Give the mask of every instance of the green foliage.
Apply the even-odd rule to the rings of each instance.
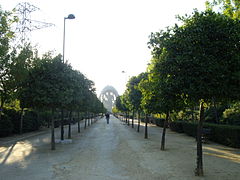
[[[205,122],[214,123],[224,123],[221,120],[221,116],[222,118],[223,113],[227,107],[227,105],[220,105],[222,104],[218,105],[217,107],[211,106],[210,107],[206,109],[205,114]],[[216,116],[216,112],[219,119],[217,121]]]
[[[126,94],[126,90],[125,93],[122,95],[117,97],[116,102],[116,107],[120,112],[124,112],[125,113],[129,111],[129,108],[127,107],[129,107]]]
[[[182,121],[183,132],[190,136],[195,137],[196,137],[197,133],[197,123],[191,123]]]
[[[50,54],[46,54],[42,59],[43,60],[38,61],[32,69],[30,69],[29,74],[20,93],[20,97],[22,105],[22,107],[36,107],[42,109],[46,107],[54,109],[58,108],[65,109],[69,111],[77,111],[98,113],[106,111],[105,110],[102,103],[100,102],[95,93],[94,83],[86,78],[80,71],[73,70],[71,66],[67,64],[63,64],[61,60],[61,55],[52,58]]]
[[[151,63],[148,68],[148,76],[141,81],[139,85],[139,87],[142,92],[143,96],[142,101],[142,105],[144,109],[151,113],[165,113],[178,109],[183,106],[182,99],[176,92],[173,87],[173,83],[169,81],[169,76],[164,74],[164,70],[162,67],[162,63],[165,61],[166,57],[166,49],[159,46],[160,45],[164,44],[165,37],[166,39],[167,37],[167,33],[163,33],[164,39],[161,35],[162,31],[161,33],[151,34],[151,38],[149,44],[151,44],[152,48],[153,59],[152,59]],[[159,44],[155,44],[155,43],[159,43]]]
[[[16,111],[18,110],[7,108],[9,109],[4,109],[4,113],[8,118],[10,122],[11,120],[11,122],[13,126],[12,133],[19,133],[20,131],[20,121],[21,115],[20,111]]]
[[[239,148],[240,146],[240,127],[238,126],[223,125],[209,124],[205,124],[205,126],[211,129],[210,140],[211,140],[218,143],[229,146]]]
[[[160,127],[163,127],[164,125],[164,123],[165,119],[161,118],[155,118],[154,121],[155,119],[155,124]]]
[[[179,133],[183,133],[184,131],[183,130],[183,126],[182,121],[173,121],[171,122],[170,122],[169,126],[171,130],[175,131]]]
[[[207,1],[206,2],[206,8],[209,9],[213,10],[216,7],[218,11],[220,9],[222,13],[232,18],[235,18],[240,19],[240,1],[238,0],[212,0],[211,2]]]
[[[6,60],[1,58],[7,58],[8,52],[9,52],[10,44],[9,46],[10,39],[12,39],[14,34],[11,30],[10,27],[12,23],[16,21],[17,20],[13,17],[11,12],[5,11],[2,10],[0,6],[0,9],[0,42],[0,56],[2,61]]]
[[[225,111],[223,113],[223,121],[227,123],[227,124],[236,125],[240,125],[240,102],[239,102],[232,104],[229,108],[225,109]]]
[[[51,112],[50,111],[46,111],[45,109],[45,111],[35,110],[34,111],[37,115],[38,121],[40,126],[46,126],[51,120]]]
[[[127,84],[126,94],[129,107],[129,109],[138,111],[138,110],[142,109],[141,108],[140,104],[141,106],[142,95],[141,91],[139,89],[139,84],[141,80],[146,78],[147,74],[146,73],[142,73],[137,76],[135,76],[131,77]]]
[[[2,116],[0,120],[0,137],[2,137],[7,136],[11,134],[13,130],[13,125],[10,119],[7,115],[2,115]]]
[[[70,65],[61,61],[61,54],[53,58],[50,52],[43,55],[42,58],[39,59],[37,50],[34,50],[30,44],[25,44],[22,46],[11,47],[10,41],[14,40],[14,34],[11,30],[11,25],[19,20],[10,12],[4,11],[0,8],[0,110],[4,109],[0,113],[0,121],[1,127],[5,127],[8,124],[12,124],[2,133],[4,134],[15,133],[19,133],[20,123],[20,112],[19,110],[28,108],[23,119],[23,132],[26,132],[39,129],[39,127],[47,121],[49,121],[50,115],[48,111],[62,109],[72,112],[75,111],[81,112],[102,113],[106,111],[103,105],[99,100],[95,92],[94,83],[86,78],[81,72],[72,69]],[[1,114],[4,114],[5,122],[1,119]],[[31,109],[38,109],[38,113]]]
[[[39,121],[37,113],[33,111],[25,111],[25,113],[23,119],[23,132],[28,132],[32,131],[39,130],[40,126],[41,126],[41,122]]]
[[[76,80],[75,75],[70,66],[61,62],[61,56],[59,55],[52,59],[51,57],[47,56],[43,57],[42,61],[39,62],[35,67],[30,70],[28,78],[24,83],[24,87],[20,93],[21,102],[23,107],[34,107],[43,108],[47,106],[50,108],[66,107],[78,97],[73,94],[77,92],[74,88],[74,83]]]
[[[11,52],[10,41],[13,37],[13,32],[12,32],[10,27],[12,23],[16,21],[16,19],[12,16],[11,12],[3,11],[0,6],[0,98],[1,106],[0,108],[2,108],[5,102],[9,100],[14,90],[14,83],[13,78],[11,72],[11,62],[12,64],[11,55],[10,50]]]
[[[116,114],[120,112],[116,107],[113,107],[112,112],[114,114]]]
[[[210,100],[214,97],[216,99],[239,98],[239,90],[238,90],[240,66],[240,53],[239,55],[240,42],[236,39],[240,39],[240,27],[239,23],[223,15],[210,12],[205,12],[201,13],[195,12],[191,18],[182,18],[184,25],[180,27],[173,27],[173,33],[174,33],[166,44],[166,48],[168,53],[168,57],[164,63],[162,68],[166,68],[166,72],[170,79],[175,81],[175,88],[182,87],[177,91],[184,94],[192,100],[197,101],[201,99]]]
[[[26,110],[24,111],[23,120],[23,132],[28,132],[38,130],[50,117],[49,113],[45,112],[39,113],[39,115],[36,111],[30,110]],[[21,111],[20,111],[13,109],[7,108],[9,109],[4,109],[4,115],[3,120],[5,120],[4,116],[5,117],[7,117],[7,120],[11,122],[12,126],[9,127],[13,128],[11,130],[11,132],[16,134],[19,133],[20,133],[20,127]]]
[[[173,111],[171,114],[171,119],[174,121],[178,121],[178,120],[182,121],[193,122],[197,121],[198,115],[199,117],[199,112],[193,109],[184,108],[186,109],[178,111]]]
[[[155,112],[156,114],[156,106],[158,101],[157,100],[153,95],[152,93],[153,91],[153,83],[152,85],[147,74],[147,77],[146,77],[140,81],[139,85],[138,85],[140,90],[142,94],[141,107],[145,113],[153,113]]]
[[[238,126],[222,125],[216,124],[204,123],[204,128],[210,129],[210,134],[208,134],[209,139],[215,142],[225,145],[233,147],[238,148],[240,147],[240,127]],[[186,122],[182,121],[173,121],[175,122],[170,122],[170,126],[171,130],[181,133],[183,132],[190,136],[196,137],[196,132],[197,124],[193,123]]]
[[[124,111],[124,110],[121,100],[121,96],[118,96],[116,99],[115,105],[116,107],[116,111],[120,111],[120,112]]]

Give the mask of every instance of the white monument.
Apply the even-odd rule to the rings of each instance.
[[[112,108],[114,107],[116,99],[119,96],[117,91],[113,86],[109,86],[109,85],[105,87],[101,92],[99,97],[100,101],[104,104],[104,107],[108,110],[106,111],[112,112]]]

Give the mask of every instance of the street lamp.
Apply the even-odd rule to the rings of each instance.
[[[63,39],[63,64],[64,62],[65,48],[65,23],[66,19],[75,19],[75,16],[73,14],[69,14],[68,17],[64,17],[64,26]]]
[[[125,74],[125,78],[126,84],[129,78],[130,80],[130,76],[127,71],[123,70],[122,71],[122,72],[120,73]]]

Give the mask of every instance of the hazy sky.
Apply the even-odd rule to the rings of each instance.
[[[168,26],[174,25],[177,21],[174,15],[181,14],[179,15],[189,14],[196,8],[202,11],[205,7],[204,0],[125,0],[28,0],[24,1],[14,0],[0,0],[0,4],[3,10],[11,10],[20,2],[28,2],[40,8],[41,10],[31,13],[31,19],[36,20],[43,21],[56,24],[55,26],[35,31],[30,34],[34,44],[39,44],[37,46],[41,53],[51,50],[54,50],[56,54],[62,53],[63,39],[63,24],[64,18],[70,14],[74,14],[77,18],[73,20],[66,20],[66,38],[65,59],[71,63],[74,69],[78,69],[90,79],[94,81],[98,94],[107,85],[114,86],[121,95],[125,89],[126,82],[129,76],[137,75],[145,71],[151,57],[150,51],[147,47],[148,37],[151,32],[155,32]],[[122,73],[123,70],[127,73]]]

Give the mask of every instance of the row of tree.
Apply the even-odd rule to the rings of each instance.
[[[74,69],[67,63],[62,63],[62,56],[60,55],[53,57],[51,53],[47,53],[40,57],[38,55],[37,51],[32,48],[30,44],[25,44],[21,46],[12,45],[14,41],[14,32],[10,29],[13,23],[17,22],[17,18],[12,16],[10,12],[7,12],[0,9],[0,103],[0,124],[2,115],[4,115],[4,111],[8,105],[14,102],[20,102],[14,106],[19,104],[22,114],[20,121],[20,132],[22,132],[23,116],[24,109],[32,109],[40,111],[52,111],[52,139],[51,148],[55,150],[54,125],[54,114],[61,114],[61,139],[63,140],[64,136],[63,135],[64,118],[68,113],[69,123],[69,138],[71,138],[71,124],[73,113],[78,114],[78,124],[80,119],[79,114],[85,113],[89,117],[106,111],[103,105],[99,100],[95,92],[94,83],[88,79],[80,72]]]
[[[203,125],[205,108],[213,103],[226,102],[239,102],[240,98],[240,25],[238,17],[239,13],[239,9],[231,8],[227,10],[227,6],[223,7],[225,13],[215,13],[213,10],[214,4],[220,5],[215,1],[212,3],[207,2],[207,10],[203,12],[194,11],[191,15],[177,18],[181,21],[181,25],[175,25],[159,32],[151,33],[149,43],[148,43],[152,53],[152,59],[146,72],[130,79],[127,85],[127,88],[123,95],[117,98],[116,106],[119,111],[126,113],[132,111],[133,117],[135,111],[144,111],[146,115],[145,138],[147,138],[147,114],[160,114],[164,113],[166,118],[164,125],[162,136],[161,149],[164,150],[166,126],[171,113],[186,109],[193,109],[199,103],[199,117],[197,133],[197,166],[195,174],[199,176],[203,176],[202,145],[202,129]],[[226,4],[227,0],[219,2]]]

